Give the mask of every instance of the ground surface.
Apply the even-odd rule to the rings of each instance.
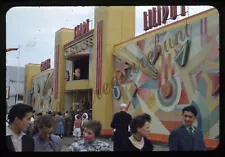
[[[68,149],[69,145],[70,145],[74,142],[74,138],[72,137],[63,137],[62,140],[62,151],[68,151]],[[154,151],[168,151],[168,147],[164,145],[154,144]],[[113,141],[111,139],[107,138],[99,138],[99,140],[101,140],[105,142],[106,142],[112,146],[113,146]]]

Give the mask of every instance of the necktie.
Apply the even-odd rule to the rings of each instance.
[[[189,127],[189,132],[192,137],[193,134],[193,128],[191,127]]]

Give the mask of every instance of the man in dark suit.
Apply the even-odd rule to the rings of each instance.
[[[30,152],[34,151],[34,142],[32,137],[25,134],[24,132],[26,132],[30,123],[31,123],[31,120],[33,109],[31,106],[23,104],[20,103],[13,106],[10,110],[8,116],[9,121],[9,125],[10,126],[6,127],[6,146],[9,151],[22,152]]]
[[[183,118],[183,125],[182,125],[171,132],[169,138],[169,150],[172,151],[206,151],[206,147],[205,147],[203,134],[200,128],[193,126],[194,121],[196,120],[197,112],[196,108],[193,106],[188,106],[184,108],[183,108],[182,112]]]
[[[126,104],[122,104],[120,107],[121,111],[116,113],[115,114],[111,123],[111,127],[115,130],[113,135],[114,145],[114,151],[122,151],[125,140],[129,137],[129,133],[128,128],[132,119],[132,116],[128,113],[126,112],[127,106]]]

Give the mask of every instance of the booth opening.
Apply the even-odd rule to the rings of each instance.
[[[80,58],[72,61],[73,63],[73,69],[74,73],[78,73],[80,74],[80,78],[78,79],[89,79],[89,56],[84,56]],[[76,80],[77,79],[75,75],[74,74],[73,80]]]

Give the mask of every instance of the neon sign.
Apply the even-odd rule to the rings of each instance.
[[[174,20],[180,15],[182,16],[186,16],[186,11],[185,6],[181,6],[180,8],[181,14],[178,15],[177,12],[177,6],[169,6],[171,7],[165,6],[159,6],[156,8],[157,7],[152,7],[154,8],[148,10],[148,14],[147,12],[143,12],[144,24],[144,31],[146,31],[155,27],[162,25],[163,24],[161,23],[166,24],[167,20],[171,19]],[[170,18],[168,19],[169,14],[170,12]]]

